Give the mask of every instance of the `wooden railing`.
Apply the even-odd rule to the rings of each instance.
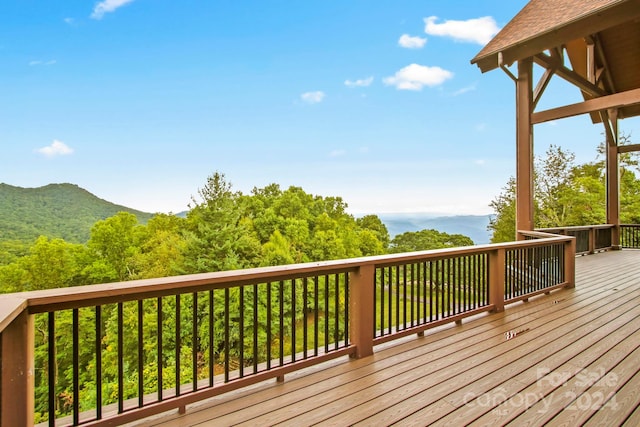
[[[284,374],[340,356],[364,357],[373,353],[374,345],[454,321],[486,311],[503,311],[505,304],[574,284],[575,238],[531,232],[535,239],[509,243],[223,272],[42,291],[0,296],[1,426],[28,425],[34,424],[34,406],[50,425],[111,425],[125,423],[175,408],[183,411],[191,403],[271,378],[284,379]]]
[[[620,241],[622,248],[636,249],[640,249],[640,225],[636,224],[620,224]]]
[[[598,251],[610,250],[614,248],[613,239],[613,233],[616,232],[616,226],[609,224],[599,225],[576,226],[536,229],[536,231],[560,235],[572,236],[576,238],[576,254],[592,254]]]

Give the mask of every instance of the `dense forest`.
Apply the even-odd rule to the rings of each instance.
[[[42,235],[54,238],[60,238],[71,243],[84,243],[88,240],[91,227],[95,222],[112,216],[121,211],[133,213],[143,225],[151,218],[151,214],[132,209],[106,201],[73,184],[51,184],[37,188],[22,188],[0,183],[0,240],[4,241],[11,240],[22,242],[30,242]]]
[[[41,235],[32,241],[5,239],[0,242],[0,289],[5,293],[195,273],[346,258],[407,251],[469,245],[474,244],[468,237],[431,230],[403,233],[391,239],[386,227],[375,214],[357,218],[346,212],[347,204],[339,197],[313,196],[297,186],[282,190],[278,184],[253,189],[249,195],[235,190],[222,173],[214,173],[194,198],[186,217],[158,213],[150,218],[122,211],[97,221],[89,229],[88,238],[83,242],[80,237],[68,240],[61,237],[66,234],[59,229]],[[73,186],[63,185],[43,187],[63,195]],[[70,210],[75,202],[64,199],[55,203]],[[67,235],[72,235],[74,227],[82,227],[75,222],[67,226]],[[30,209],[25,204],[14,201],[23,213]],[[116,207],[92,202],[91,206],[111,209]],[[62,215],[51,218],[50,224],[60,224]],[[78,218],[90,218],[83,208]],[[74,206],[85,206],[78,201]]]

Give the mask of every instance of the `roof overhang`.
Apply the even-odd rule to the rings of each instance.
[[[507,66],[531,56],[537,64],[570,82],[581,90],[585,100],[631,91],[640,88],[640,7],[640,0],[566,0],[562,1],[532,0],[470,61],[484,72],[490,71],[502,66]],[[634,102],[620,107],[618,118],[640,116],[640,105]],[[590,112],[593,123],[603,120],[598,112]],[[572,67],[564,66],[564,51]]]
[[[640,20],[640,0],[623,0],[604,2],[608,4],[577,16],[573,16],[567,21],[562,21],[548,28],[541,25],[539,33],[535,27],[529,28],[531,15],[536,12],[535,7],[540,0],[532,1],[508,24],[471,60],[471,64],[476,64],[483,73],[499,67],[498,54],[502,53],[504,65],[510,65],[517,61],[554,48],[575,39],[586,37],[617,25],[622,22]],[[579,2],[586,6],[591,2]],[[544,16],[537,18],[543,20]],[[521,34],[525,37],[517,37]],[[506,34],[504,38],[500,35]],[[528,26],[525,31],[524,26]]]

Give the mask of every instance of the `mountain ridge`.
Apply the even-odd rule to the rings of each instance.
[[[0,235],[3,240],[31,241],[42,235],[52,238],[61,238],[71,243],[85,243],[89,238],[91,228],[95,222],[105,219],[122,211],[129,212],[135,215],[141,223],[146,223],[154,214],[148,213],[133,209],[104,200],[75,184],[67,183],[54,183],[39,187],[27,188],[0,183]]]
[[[487,229],[493,216],[489,214],[481,215],[438,215],[423,213],[384,213],[377,215],[386,226],[391,238],[399,234],[406,232],[414,232],[426,229],[433,229],[450,234],[462,234],[472,239],[475,244],[485,244],[490,243],[492,233]]]
[[[52,238],[61,238],[70,243],[84,243],[88,240],[91,228],[97,221],[105,219],[119,212],[124,211],[134,214],[143,225],[155,214],[141,211],[107,201],[75,184],[67,183],[54,183],[39,187],[19,187],[0,182],[0,240],[14,240],[29,242],[42,235]],[[399,234],[427,229],[433,229],[451,234],[462,234],[469,237],[477,244],[489,243],[491,235],[487,228],[492,215],[438,215],[426,213],[382,213],[376,214],[388,229],[391,238]],[[175,215],[185,217],[187,211]]]

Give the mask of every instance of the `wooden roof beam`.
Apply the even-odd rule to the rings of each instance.
[[[611,119],[615,116],[617,118],[618,114],[617,110],[602,110],[598,112],[600,120],[603,125],[605,130],[606,140],[606,145],[617,145],[618,137],[613,133],[615,132],[614,125],[615,120]]]
[[[604,78],[603,83],[605,88],[611,93],[615,93],[616,91],[610,71],[608,62],[604,53],[604,50],[598,34],[595,34],[590,37],[594,40],[595,54],[602,68],[603,76]],[[598,79],[602,78],[598,75]]]
[[[568,68],[559,60],[543,53],[540,53],[534,56],[534,61],[539,65],[545,68],[548,68],[553,70],[555,74],[576,86],[581,90],[591,96],[596,97],[601,97],[608,94],[605,90],[593,84],[583,77],[574,71]]]
[[[591,84],[597,85],[597,78],[596,76],[597,68],[595,56],[595,41],[590,36],[586,39],[587,45],[586,43],[587,63],[587,79]]]
[[[628,145],[619,145],[617,149],[618,153],[622,153],[635,152],[640,151],[640,144],[632,144]]]
[[[550,68],[545,68],[545,71],[538,82],[534,91],[532,105],[532,110],[536,110],[535,109],[540,99],[551,79],[554,73],[554,70]],[[550,56],[561,63],[563,63],[564,59],[563,54],[563,47],[557,47],[549,50]]]
[[[534,91],[532,104],[532,108],[534,111],[539,101],[554,73],[552,69],[547,68],[542,76],[538,82]]]
[[[640,104],[640,88],[611,95],[602,96],[582,102],[538,112],[532,114],[532,123],[537,124],[550,121],[604,110],[621,108],[634,105]]]

